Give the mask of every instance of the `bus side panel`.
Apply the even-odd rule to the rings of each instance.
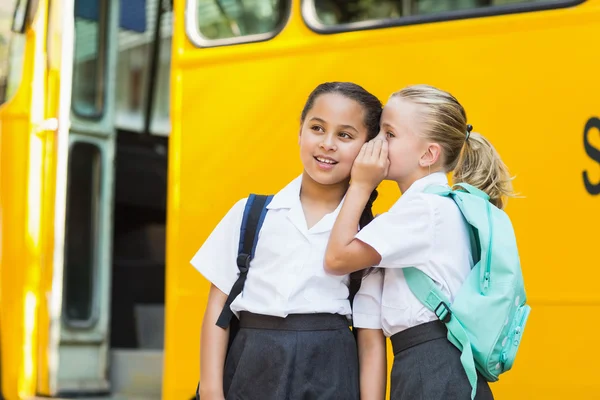
[[[303,30],[296,15],[285,33],[271,42],[219,49],[187,50],[174,65],[173,134],[171,143],[167,275],[167,322],[164,397],[169,400],[192,394],[198,378],[199,333],[209,285],[189,263],[194,253],[234,202],[251,192],[274,193],[301,172],[297,143],[300,111],[309,92],[322,81],[347,80],[357,82],[384,100],[394,91],[409,84],[428,83],[452,92],[466,108],[469,123],[491,140],[516,178],[514,184],[522,198],[510,199],[507,210],[516,229],[529,303],[533,308],[515,366],[491,387],[498,399],[524,398],[559,399],[568,397],[587,398],[598,391],[595,362],[600,356],[600,350],[593,344],[596,334],[591,318],[600,310],[600,295],[598,290],[597,229],[600,224],[600,197],[587,192],[582,175],[585,170],[593,183],[600,182],[599,161],[591,156],[584,145],[584,127],[589,119],[600,114],[600,82],[596,76],[600,66],[600,54],[594,50],[600,27],[600,9],[591,2],[583,6],[559,10],[322,36]],[[387,183],[374,209],[385,212],[399,192]],[[593,128],[588,135],[589,147],[600,149],[598,130]]]
[[[5,398],[16,399],[19,379],[23,362],[24,306],[25,295],[24,286],[28,262],[25,237],[26,189],[28,136],[21,132],[27,132],[29,128],[27,116],[19,116],[12,114],[8,120],[1,117],[0,138],[1,142],[0,165],[1,205],[0,214],[2,230],[1,235],[0,272],[1,298],[0,307],[1,311],[0,318],[2,390]]]
[[[38,332],[38,313],[40,305],[40,281],[42,250],[40,246],[41,232],[41,216],[43,205],[44,156],[47,152],[45,135],[35,135],[33,119],[40,123],[44,115],[45,72],[46,2],[37,2],[32,24],[26,31],[21,82],[14,97],[0,107],[0,307],[2,395],[9,400],[36,395],[38,364],[37,338]],[[31,96],[35,87],[38,97]]]

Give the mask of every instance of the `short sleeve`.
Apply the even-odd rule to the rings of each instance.
[[[238,250],[241,224],[244,210],[247,199],[242,199],[235,204],[223,218],[215,228],[194,256],[190,262],[202,275],[224,293],[228,295],[237,278],[239,270],[236,263]]]
[[[353,325],[358,328],[377,329],[382,329],[381,314],[381,298],[382,298],[384,270],[380,269],[374,269],[362,281],[361,286],[354,299],[353,308]]]
[[[356,238],[374,248],[380,255],[382,259],[379,265],[384,268],[423,267],[430,259],[435,238],[434,219],[434,208],[423,194],[418,194],[404,200],[401,198],[389,211],[378,216],[365,227],[357,233]]]

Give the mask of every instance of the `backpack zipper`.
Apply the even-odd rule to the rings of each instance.
[[[489,238],[487,255],[486,260],[486,268],[484,276],[483,288],[485,292],[488,289],[490,281],[490,277],[491,271],[490,272],[491,264],[492,237],[493,225],[491,214],[491,204],[487,201],[487,213],[489,224]]]

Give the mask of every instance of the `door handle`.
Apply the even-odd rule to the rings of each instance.
[[[50,118],[44,120],[40,123],[35,126],[34,128],[34,132],[37,136],[41,136],[42,133],[47,132],[56,132],[58,129],[58,119],[56,118]]]

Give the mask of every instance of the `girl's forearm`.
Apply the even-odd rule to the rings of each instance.
[[[347,193],[342,207],[334,225],[328,244],[325,256],[325,268],[327,272],[337,275],[343,275],[369,267],[378,264],[381,258],[377,252],[370,246],[354,238],[358,230],[360,217],[369,199],[372,188],[351,185]]]
[[[200,394],[201,399],[223,399],[223,374],[229,334],[229,329],[223,329],[215,324],[227,299],[226,295],[213,285],[211,285],[208,302],[203,321],[200,351]]]
[[[360,396],[361,400],[383,400],[385,396],[387,380],[387,368],[386,341],[382,331],[377,329],[359,329],[358,334],[359,361],[360,365]]]

